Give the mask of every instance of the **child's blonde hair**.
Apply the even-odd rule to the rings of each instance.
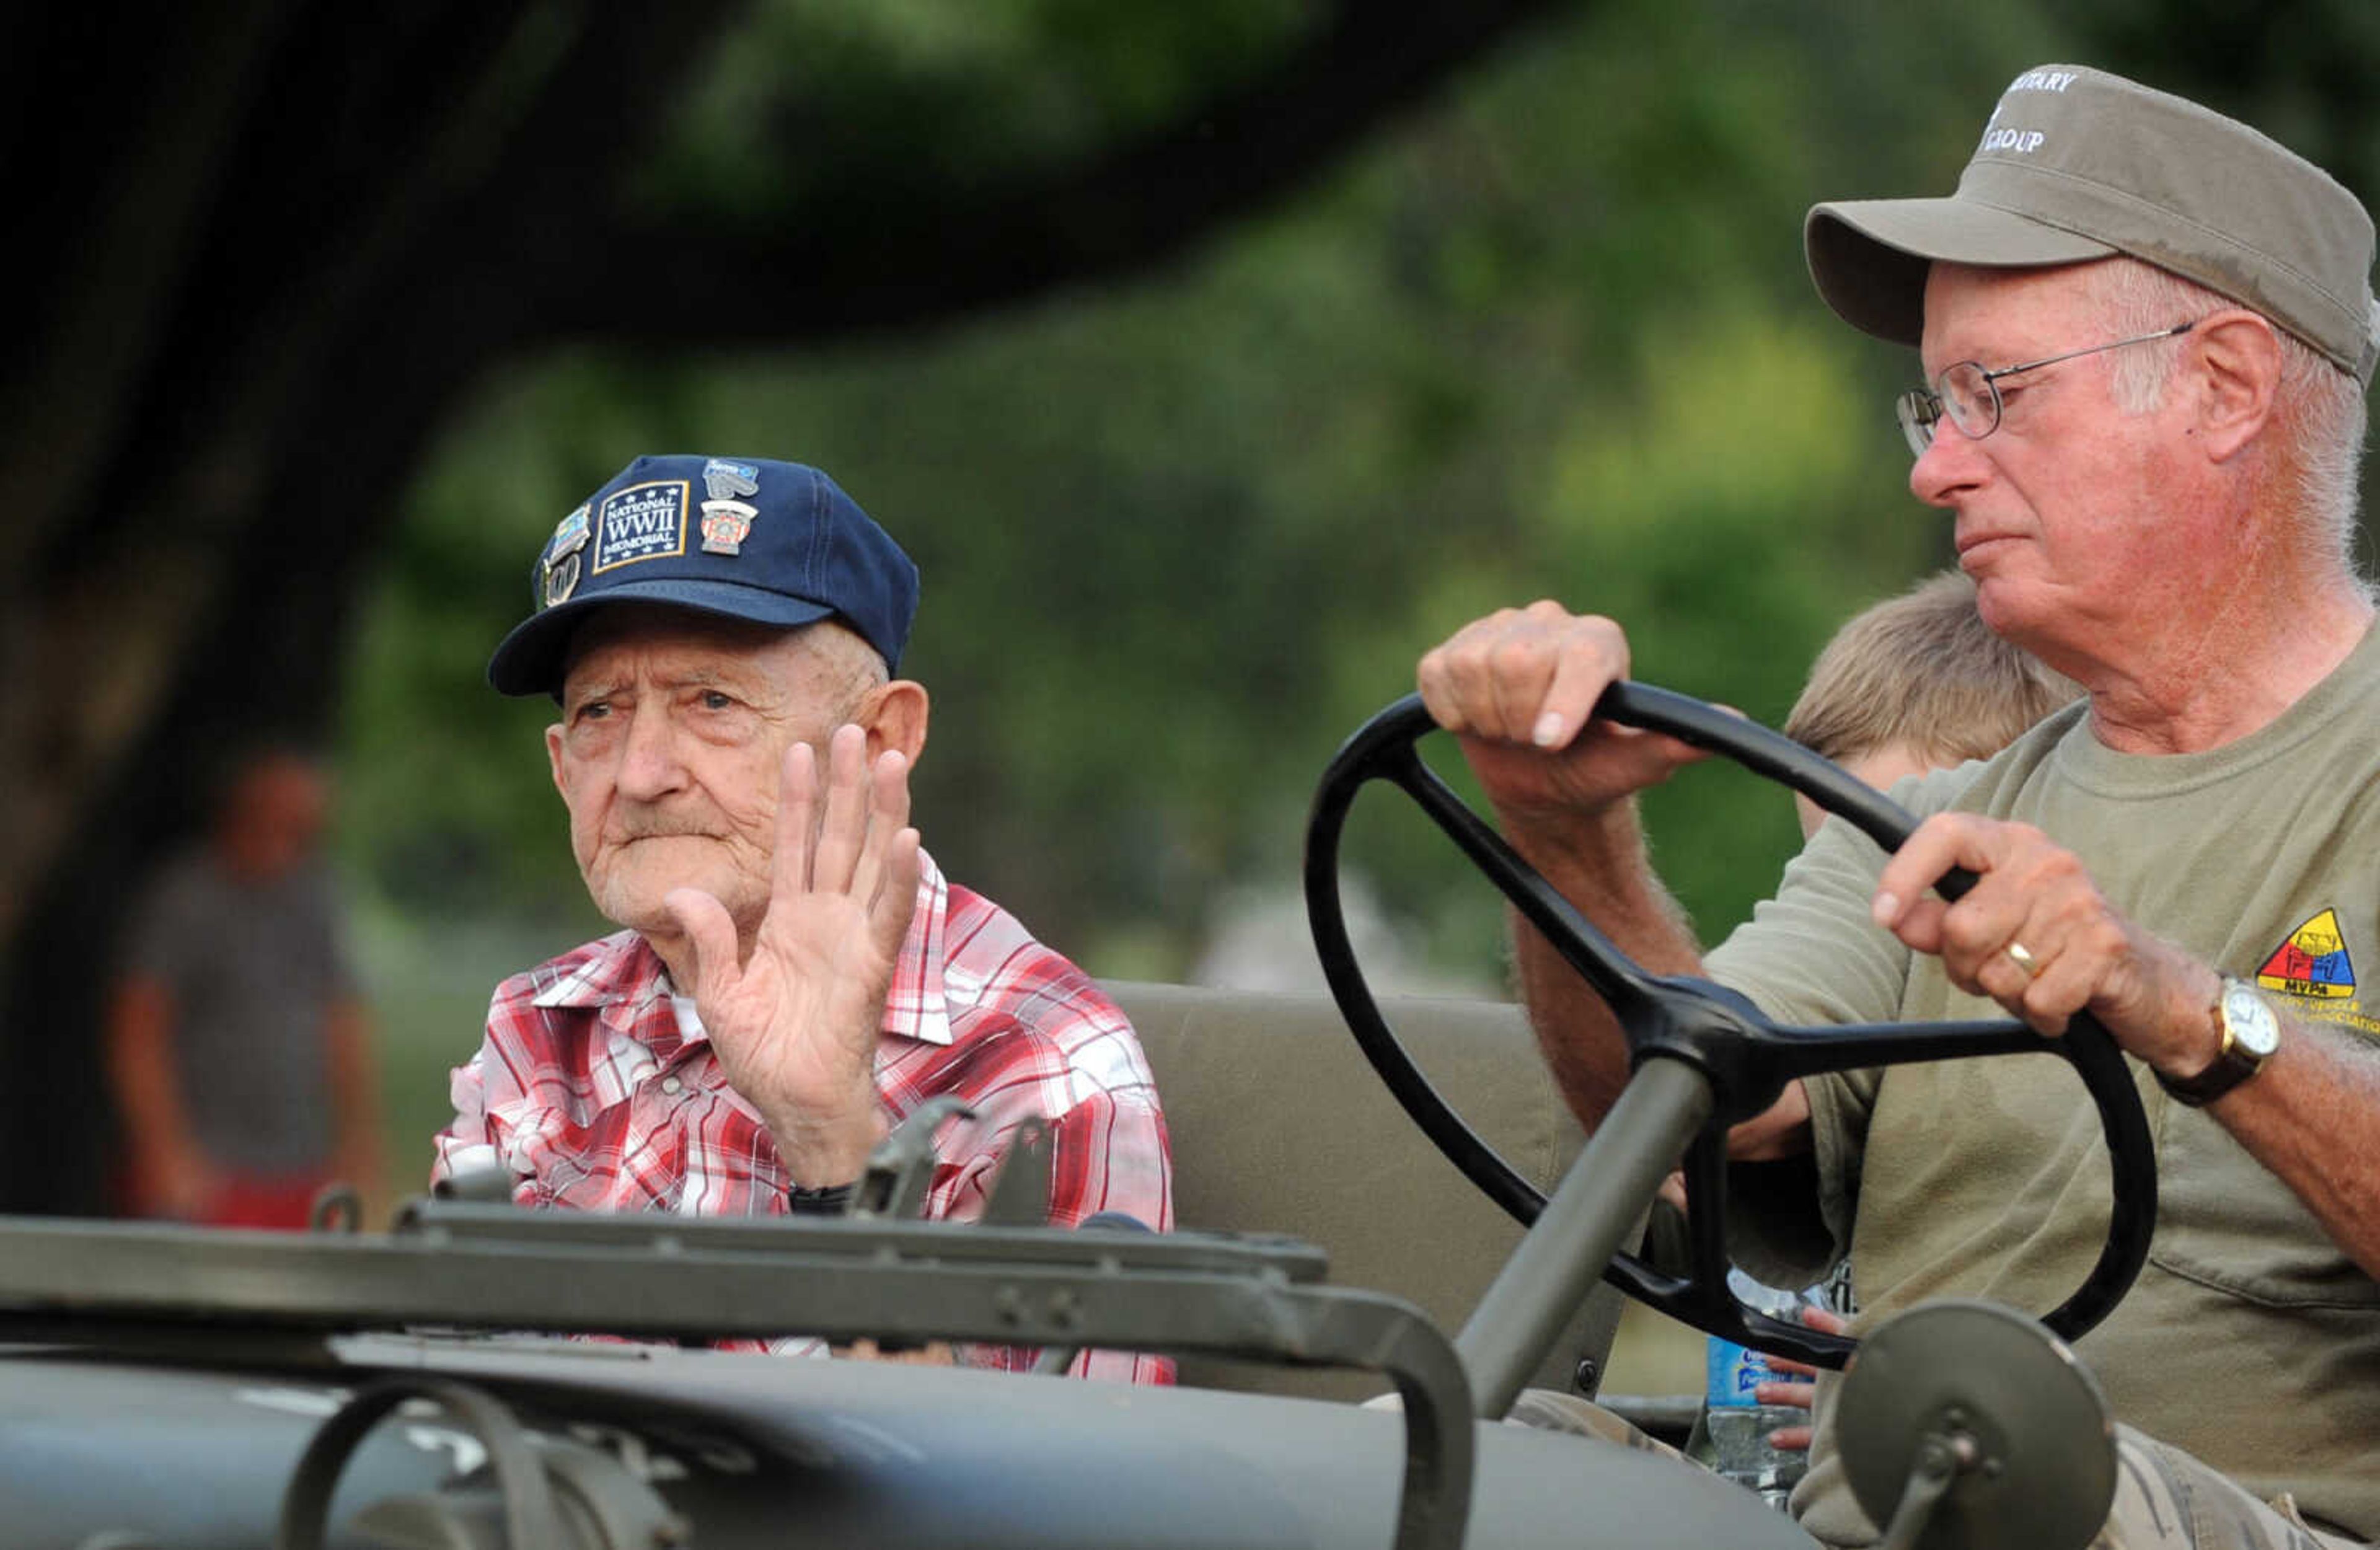
[[[1838,762],[1898,745],[1938,766],[1991,757],[2044,716],[2082,694],[2080,685],[1991,633],[1979,616],[1974,585],[1961,572],[1943,572],[1851,619],[1822,649],[1783,729],[1787,736]]]

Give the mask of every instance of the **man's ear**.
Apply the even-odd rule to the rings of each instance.
[[[551,775],[557,793],[563,794],[566,805],[567,799],[562,770],[563,725],[557,722],[545,730],[545,743],[549,757]]]
[[[867,757],[871,764],[881,752],[892,748],[902,752],[914,769],[926,744],[929,716],[929,697],[922,684],[895,678],[867,692],[851,718],[868,734]]]
[[[2223,462],[2254,442],[2271,421],[2283,369],[2282,346],[2274,325],[2253,313],[2236,309],[2216,314],[2193,332],[2195,357],[2200,365],[2200,395],[2195,428],[2208,457]]]

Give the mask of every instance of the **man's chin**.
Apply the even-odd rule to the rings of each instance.
[[[590,898],[606,919],[647,936],[673,938],[683,934],[677,920],[664,902],[672,892],[684,888],[706,894],[734,912],[738,900],[737,880],[700,868],[633,868],[613,873],[598,886],[590,882]]]
[[[678,929],[675,918],[662,902],[671,893],[683,888],[716,895],[716,881],[693,869],[622,868],[598,884],[590,881],[590,896],[604,916],[618,925],[647,933],[674,933]]]
[[[1975,575],[1978,612],[1985,626],[1995,634],[2007,637],[2010,631],[2025,628],[2038,611],[2028,588],[2005,576]]]
[[[614,926],[632,930],[649,938],[680,934],[674,920],[654,902],[625,899],[604,892],[592,892],[589,899],[601,917]]]

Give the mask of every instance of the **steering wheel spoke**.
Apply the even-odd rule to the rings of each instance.
[[[1566,963],[1622,1016],[1658,1016],[1661,1004],[1647,993],[1647,976],[1572,904],[1525,863],[1495,829],[1476,816],[1421,758],[1410,739],[1390,745],[1396,752],[1383,755],[1391,767],[1382,776],[1404,791],[1525,918],[1540,928]]]
[[[1684,1061],[1710,1084],[1714,1108],[1686,1156],[1690,1260],[1686,1275],[1672,1275],[1621,1253],[1605,1275],[1647,1304],[1704,1330],[1827,1366],[1841,1366],[1857,1342],[1780,1322],[1743,1306],[1726,1286],[1726,1126],[1766,1110],[1791,1082],[1816,1074],[1921,1061],[2047,1052],[2071,1064],[2096,1106],[2110,1155],[2112,1209],[2107,1242],[2082,1284],[2042,1322],[2070,1341],[2095,1326],[2117,1304],[2144,1262],[2155,1214],[2155,1154],[2131,1068],[2111,1037],[2086,1014],[2073,1019],[2062,1038],[2046,1038],[2014,1020],[1801,1027],[1775,1024],[1745,997],[1703,978],[1648,975],[1557,891],[1426,766],[1415,746],[1435,726],[1416,695],[1378,713],[1346,742],[1324,775],[1309,822],[1304,873],[1309,917],[1326,978],[1359,1045],[1407,1113],[1474,1183],[1524,1225],[1536,1221],[1546,1197],[1451,1111],[1388,1027],[1353,955],[1338,890],[1338,850],[1347,811],[1363,785],[1381,780],[1405,792],[1616,1013],[1634,1068],[1654,1058]],[[1776,733],[1708,704],[1649,685],[1622,682],[1609,688],[1596,713],[1613,721],[1676,736],[1803,793],[1859,828],[1888,851],[1897,850],[1915,825],[1907,812],[1837,767]],[[1935,885],[1947,900],[1963,895],[1976,878],[1955,869]]]

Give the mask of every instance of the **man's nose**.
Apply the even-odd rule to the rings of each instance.
[[[1976,439],[1966,435],[1947,414],[1936,421],[1928,445],[1912,466],[1909,482],[1913,494],[1926,504],[1946,508],[1953,506],[1959,494],[1982,481],[1985,467]]]
[[[639,709],[629,714],[627,730],[622,743],[616,784],[621,794],[636,800],[650,800],[667,794],[684,784],[685,765],[679,752],[677,729],[672,718],[658,709]]]

